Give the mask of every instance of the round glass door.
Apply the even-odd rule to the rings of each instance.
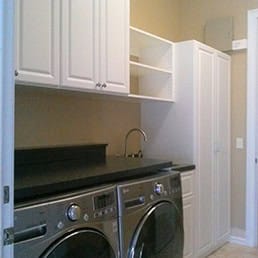
[[[183,221],[182,214],[180,214],[178,210],[173,203],[167,202],[162,202],[152,208],[145,216],[139,225],[136,231],[135,236],[132,242],[129,254],[129,258],[183,258],[183,243],[184,239],[183,230]]]
[[[44,258],[117,258],[112,248],[105,237],[105,236],[96,231],[90,230],[81,230],[72,233],[65,237],[60,240],[55,244],[41,257]]]

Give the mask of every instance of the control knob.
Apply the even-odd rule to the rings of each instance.
[[[154,192],[158,195],[159,195],[163,194],[164,190],[164,188],[163,184],[159,183],[155,183],[154,190]]]
[[[67,215],[68,219],[72,221],[76,221],[80,219],[81,215],[81,207],[80,209],[79,205],[75,204],[73,204],[69,206],[67,210]]]

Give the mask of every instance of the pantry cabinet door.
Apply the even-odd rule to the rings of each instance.
[[[16,0],[16,46],[16,81],[19,83],[29,83],[40,84],[59,85],[59,58],[60,54],[59,50],[60,36],[60,0]]]
[[[215,89],[216,103],[216,138],[215,161],[216,159],[215,170],[216,177],[215,181],[216,187],[216,194],[215,198],[216,204],[216,226],[215,235],[216,245],[220,246],[228,240],[230,233],[230,163],[230,85],[230,58],[222,53],[218,53],[216,59],[216,85]]]
[[[213,245],[214,219],[214,179],[213,156],[213,146],[214,138],[213,134],[214,130],[214,97],[213,97],[215,73],[214,56],[214,51],[208,47],[198,46],[197,54],[196,71],[197,88],[196,91],[197,98],[196,105],[197,113],[196,143],[196,153],[198,153],[197,167],[196,172],[198,176],[198,185],[196,190],[199,199],[197,205],[197,211],[196,218],[198,218],[198,223],[196,232],[197,234],[196,241],[197,239],[197,255],[200,256],[206,255],[211,249]]]
[[[63,87],[68,87],[84,89],[93,89],[96,87],[98,67],[98,32],[98,1],[94,0],[62,0],[62,53],[61,57],[62,71],[61,83]]]
[[[108,91],[124,93],[129,93],[129,23],[129,0],[104,0],[100,2],[100,17],[101,21],[100,46],[101,59],[100,64],[100,78],[102,86],[101,89],[105,91]]]

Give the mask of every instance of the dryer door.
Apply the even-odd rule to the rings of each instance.
[[[98,232],[93,230],[89,230],[85,229],[86,230],[79,230],[68,235],[58,241],[52,246],[48,249],[42,257],[43,258],[87,258],[117,258],[117,256],[114,252],[111,246],[108,242],[104,235]]]
[[[153,207],[144,217],[141,221],[138,226],[131,244],[131,247],[129,251],[129,258],[183,258],[183,243],[184,239],[183,230],[183,220],[182,215],[173,203],[167,202],[161,202]]]

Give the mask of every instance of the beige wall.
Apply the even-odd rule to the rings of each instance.
[[[104,99],[100,99],[90,98],[89,94],[58,91],[33,87],[16,86],[15,119],[15,143],[16,147],[34,146],[43,146],[61,144],[92,143],[109,143],[107,150],[110,155],[122,154],[124,149],[124,139],[128,130],[134,127],[138,127],[140,123],[140,118],[139,105],[134,103],[122,102],[115,100],[111,100],[107,97],[103,96]],[[129,138],[130,141],[129,150],[134,151],[138,151],[139,147],[139,140],[136,135]]]
[[[193,38],[202,42],[204,38],[203,31],[206,21],[215,18],[233,16],[234,22],[234,39],[240,39],[246,37],[247,15],[247,10],[257,8],[258,4],[257,0],[180,0],[180,11],[179,15],[180,19],[179,23],[180,25],[180,40],[191,39]]]
[[[172,41],[176,41],[179,36],[179,21],[178,17],[179,7],[180,0],[131,0],[131,19],[130,21],[131,25]]]
[[[204,27],[206,22],[211,19],[230,16],[233,16],[233,35],[234,39],[241,39],[247,37],[247,10],[258,8],[258,0],[131,0],[131,25],[138,27],[173,41],[179,41],[191,39],[195,39],[204,42]],[[231,218],[233,234],[240,237],[245,237],[245,185],[246,181],[245,158],[246,153],[245,149],[241,150],[235,148],[235,143],[236,137],[242,137],[246,140],[246,58],[246,51],[230,52],[232,59],[232,79],[231,102],[232,116],[231,120],[232,148],[232,185],[231,189],[232,197],[232,220]]]

